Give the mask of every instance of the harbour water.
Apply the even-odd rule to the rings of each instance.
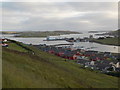
[[[106,52],[119,53],[120,46],[109,45],[105,45],[96,43],[88,42],[74,42],[74,45],[72,47],[81,49],[92,50],[103,52]],[[47,38],[42,38],[38,37],[34,38],[33,37],[29,38],[23,38],[19,37],[21,38],[16,37],[12,37],[15,35],[2,35],[2,37],[4,37],[14,40],[25,43],[26,44],[31,44],[36,45],[43,44],[50,45],[63,44],[67,44],[71,43],[63,40],[62,42],[62,40],[58,41],[43,41]],[[98,36],[94,35],[97,33],[85,33],[83,34],[71,34],[67,35],[53,36],[55,37],[66,38],[64,37],[71,38],[69,37],[78,38],[89,37],[89,35],[93,35],[96,39]]]

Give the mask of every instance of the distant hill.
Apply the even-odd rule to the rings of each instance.
[[[112,34],[116,35],[120,35],[120,29],[117,30],[110,33],[112,33]]]
[[[108,31],[88,31],[88,33],[94,33],[105,32],[110,32]]]
[[[116,36],[120,35],[120,29],[113,31],[90,31],[87,33],[95,33],[104,32],[101,34],[94,34],[97,35],[112,35]]]
[[[99,39],[94,39],[90,40],[90,41],[102,44],[111,45],[113,45],[120,46],[120,41],[119,43],[120,39],[120,36],[119,38],[120,33],[120,29],[119,29],[115,31],[111,31],[106,33],[98,34],[94,34],[97,35],[110,35],[115,36],[113,38],[109,38]]]
[[[40,37],[53,36],[59,35],[70,34],[82,34],[80,32],[70,31],[42,31],[44,32],[38,31],[28,31],[24,32],[20,32],[16,33],[19,34],[14,37]]]
[[[118,78],[116,77],[106,75],[98,72],[92,71],[82,68],[79,64],[73,63],[75,61],[68,60],[70,61],[65,61],[64,59],[51,54],[49,54],[40,50],[39,50],[33,46],[29,45],[26,45],[19,42],[14,42],[8,42],[9,46],[8,48],[4,47],[2,51],[2,75],[2,87],[5,88],[118,88]]]
[[[112,31],[111,31],[106,34],[108,35],[112,35],[116,37],[118,37],[120,34],[120,29]]]
[[[0,31],[0,34],[18,34],[18,32],[10,31]]]

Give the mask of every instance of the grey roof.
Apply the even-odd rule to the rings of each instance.
[[[80,59],[76,62],[79,63],[84,64],[91,61],[88,60]]]

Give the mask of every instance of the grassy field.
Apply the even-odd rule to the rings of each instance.
[[[15,43],[13,43],[7,48],[3,48],[2,57],[3,62],[2,63],[3,68],[2,66],[3,71],[2,73],[3,77],[2,78],[2,82],[3,88],[118,88],[118,78],[116,77],[110,76],[92,71],[90,71],[86,69],[82,69],[79,65],[75,63],[70,61],[66,61],[62,58],[43,52],[32,46],[29,46],[19,43],[25,47],[29,48],[31,51],[35,53],[36,54],[29,53],[23,50],[21,50],[19,49],[23,47],[17,46],[15,46]],[[14,49],[10,48],[13,47],[14,47]]]
[[[20,52],[27,52],[27,50],[19,46],[14,43],[9,43],[9,49],[14,50],[16,50]]]
[[[0,88],[2,88],[2,47],[0,45]]]
[[[112,45],[120,46],[120,41],[119,43],[120,38],[107,38],[103,39],[94,39],[91,41],[103,44]]]

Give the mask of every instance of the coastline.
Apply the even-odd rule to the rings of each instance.
[[[14,36],[12,37],[17,37],[20,38],[18,37],[23,38],[38,38],[36,37],[42,38],[46,38],[48,36],[57,36],[64,35],[77,34],[83,34],[81,33],[70,33],[68,34],[61,34],[51,35],[39,36],[21,36],[23,35],[18,36]]]
[[[10,33],[13,34],[15,38],[16,37],[21,37],[25,38],[36,37],[41,37],[54,36],[64,35],[71,34],[83,34],[81,32],[67,31],[46,31],[42,32],[38,31],[34,31],[30,32],[21,32],[17,33],[19,32],[14,33]],[[4,33],[7,35],[8,33],[9,35],[9,32]],[[17,35],[14,35],[15,33]]]
[[[59,86],[60,87],[65,87],[69,85],[70,88],[74,87],[73,86],[77,88],[84,88],[88,87],[87,85],[91,86],[92,88],[97,87],[97,88],[104,87],[108,88],[109,87],[113,88],[117,88],[118,86],[117,82],[118,78],[106,74],[100,73],[99,72],[99,71],[90,70],[89,68],[85,68],[80,65],[76,63],[75,64],[73,60],[67,60],[65,59],[43,51],[31,45],[26,45],[20,42],[12,40],[11,42],[8,42],[9,46],[8,48],[4,47],[3,48],[3,67],[4,65],[3,72],[3,88],[11,88],[9,87],[16,88],[30,88],[28,87],[35,88],[48,87],[55,88]],[[82,81],[84,81],[84,83],[85,84],[80,85],[78,82],[78,79],[82,84],[81,80]],[[97,83],[97,85],[92,84],[94,83],[89,83],[92,82]],[[98,84],[100,83],[98,82],[103,83],[102,86]],[[86,77],[86,75],[90,75],[90,77]],[[32,77],[34,76],[38,78],[36,78]],[[105,79],[101,78],[104,77],[105,77]],[[84,78],[86,79],[85,82]],[[22,81],[22,82],[19,81],[23,80]],[[110,80],[111,82],[108,81]],[[45,83],[40,83],[43,82]],[[13,58],[14,56],[14,60]],[[67,78],[66,76],[67,74]],[[79,78],[78,76],[79,74]],[[62,81],[61,79],[62,77]],[[63,81],[64,79],[64,83]],[[69,79],[69,83],[68,81]],[[57,86],[56,84],[57,82]]]
[[[120,38],[109,38],[105,39],[98,39],[100,40],[96,39],[91,39],[90,42],[93,42],[105,45],[109,45],[120,46],[119,39]]]
[[[120,45],[110,44],[104,43],[97,41],[89,41],[92,42],[104,45],[111,45],[116,46],[120,46]]]

